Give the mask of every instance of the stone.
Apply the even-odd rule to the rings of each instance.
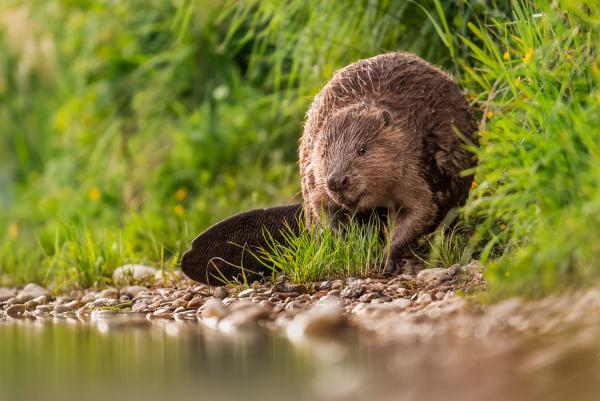
[[[188,300],[187,300],[183,297],[181,297],[172,302],[172,307],[174,308],[178,308],[183,306],[187,306]]]
[[[273,307],[273,303],[271,301],[267,300],[263,300],[258,303],[258,307],[263,308],[267,308],[271,309]]]
[[[197,309],[203,305],[205,299],[201,296],[194,296],[187,304],[187,308],[190,309]]]
[[[253,294],[255,293],[255,289],[251,288],[244,290],[239,293],[238,296],[240,298],[244,298],[248,297]]]
[[[341,291],[336,289],[334,290],[329,291],[326,295],[332,297],[339,297],[341,292],[339,292]]]
[[[350,283],[347,287],[342,290],[340,296],[344,298],[350,298],[352,299],[360,297],[364,291],[361,280],[355,280]]]
[[[45,305],[39,305],[36,307],[36,311],[38,311],[41,313],[49,313],[54,310],[54,305],[50,305],[49,304]]]
[[[97,298],[97,293],[90,292],[90,293],[85,294],[81,299],[81,301],[85,304],[95,301]]]
[[[133,285],[135,286],[128,286],[124,288],[121,292],[126,294],[133,298],[137,297],[139,294],[148,290],[146,286]]]
[[[4,302],[14,297],[16,293],[17,292],[13,289],[2,287],[0,287],[0,302]]]
[[[32,301],[36,302],[38,305],[42,305],[46,304],[48,300],[46,295],[43,295],[33,299]]]
[[[374,292],[371,292],[364,294],[358,298],[358,301],[361,302],[370,302],[375,299],[381,297],[381,294]]]
[[[6,309],[5,312],[8,317],[15,319],[21,319],[25,317],[26,308],[24,304],[15,304]]]
[[[418,295],[416,302],[419,304],[427,304],[432,302],[432,298],[431,294],[427,293],[428,292],[423,292]]]
[[[320,283],[319,289],[322,290],[327,290],[331,289],[332,284],[331,281],[324,281]]]
[[[132,307],[132,312],[139,313],[144,313],[152,311],[152,310],[147,303],[143,301],[138,301],[140,302],[136,302]]]
[[[447,270],[446,268],[431,268],[422,270],[417,274],[416,279],[426,283],[430,283],[442,277],[446,274]]]
[[[158,309],[151,314],[151,318],[155,318],[170,319],[173,317],[173,309],[169,307],[164,307],[159,309]]]
[[[244,307],[239,307],[230,314],[226,316],[219,322],[218,327],[221,332],[227,333],[231,333],[258,328],[258,322],[268,317],[270,312],[268,309],[259,307],[251,303],[243,306]]]
[[[307,337],[314,337],[329,336],[333,335],[343,328],[347,326],[348,322],[343,312],[342,308],[334,303],[327,303],[316,306],[309,310],[301,313],[296,316],[291,323],[287,326],[286,333],[289,338],[294,341],[300,341]]]
[[[121,266],[115,269],[112,276],[114,285],[123,286],[138,283],[150,283],[155,280],[155,276],[159,271],[155,268],[139,264],[126,264],[128,265]]]
[[[32,300],[25,302],[25,306],[28,311],[32,311],[36,309],[40,304],[34,300]]]
[[[339,290],[341,291],[344,287],[344,285],[342,281],[340,280],[336,280],[331,284],[331,288],[334,290]]]
[[[114,288],[107,288],[100,293],[100,297],[110,299],[117,300],[119,295],[118,290],[117,290]]]
[[[229,291],[225,286],[215,287],[213,294],[213,297],[217,299],[224,299],[229,296]]]
[[[53,312],[56,313],[61,313],[72,312],[73,310],[73,308],[65,304],[63,305],[55,305]]]
[[[296,311],[305,309],[305,304],[302,302],[298,300],[294,300],[286,304],[285,309],[285,310],[292,311]]]
[[[30,283],[26,285],[22,290],[18,292],[17,297],[20,301],[25,302],[37,298],[41,296],[47,296],[47,290],[35,283]]]
[[[208,301],[200,308],[199,313],[202,318],[211,318],[215,317],[221,319],[229,313],[229,309],[219,301],[213,299]]]
[[[284,292],[301,294],[305,294],[307,292],[307,288],[305,285],[301,284],[289,284],[285,286],[285,290]]]

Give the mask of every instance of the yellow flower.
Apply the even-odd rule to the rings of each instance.
[[[486,114],[486,116],[488,119],[492,119],[494,117],[494,113],[492,111],[488,111]]]
[[[519,87],[521,82],[521,78],[519,77],[517,77],[514,82],[515,87],[519,88],[517,87]]]
[[[17,224],[15,223],[13,223],[9,225],[9,229],[8,232],[11,239],[16,239],[19,235],[19,228]]]
[[[176,215],[178,216],[182,216],[185,212],[185,210],[183,206],[181,205],[176,205],[173,210]]]
[[[529,48],[527,52],[523,58],[522,59],[525,64],[531,63],[530,62],[532,58],[533,53],[533,49],[531,48]]]
[[[101,194],[98,188],[96,187],[92,187],[94,188],[91,188],[88,194],[90,200],[94,202],[96,202],[100,199],[101,195]]]
[[[508,51],[505,51],[503,55],[503,59],[506,61],[508,61],[510,59],[510,55]]]
[[[478,185],[476,181],[474,180],[473,180],[471,185],[471,189],[475,189]]]
[[[187,196],[188,192],[187,188],[184,187],[180,187],[175,193],[175,198],[180,201],[183,201]]]
[[[499,226],[500,230],[503,231],[507,228],[507,225],[504,223],[500,223]]]

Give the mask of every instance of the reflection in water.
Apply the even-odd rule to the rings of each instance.
[[[315,341],[293,344],[282,337],[259,332],[229,337],[206,330],[196,322],[129,320],[114,319],[82,324],[79,320],[8,322],[0,322],[0,400],[178,400],[453,400],[595,400],[598,391],[600,338],[596,329],[587,329],[564,338],[535,341],[521,341],[493,338],[442,338],[422,343],[377,343],[366,336],[349,336],[334,342]]]

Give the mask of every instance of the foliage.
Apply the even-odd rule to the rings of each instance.
[[[470,65],[465,64],[465,82],[478,96],[487,118],[482,121],[480,159],[475,178],[479,184],[473,193],[466,210],[478,223],[477,238],[484,245],[482,257],[490,263],[488,275],[494,296],[513,294],[538,295],[560,288],[593,283],[599,276],[600,247],[593,240],[598,234],[599,187],[600,115],[598,84],[598,55],[600,6],[594,1],[526,2],[515,2],[512,21],[496,21],[492,27],[469,26],[476,40],[462,39],[470,47],[474,62]]]

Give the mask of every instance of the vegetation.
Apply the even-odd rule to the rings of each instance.
[[[349,277],[363,277],[381,274],[385,259],[386,244],[382,241],[378,222],[373,219],[366,225],[348,224],[336,232],[327,226],[308,229],[300,222],[301,231],[298,235],[291,229],[284,230],[284,242],[276,241],[267,231],[265,235],[269,246],[258,250],[253,255],[267,267],[273,270],[273,276],[282,271],[290,281],[302,283]]]
[[[600,7],[595,0],[514,0],[508,4],[491,0],[350,1],[282,0],[207,1],[7,0],[0,7],[0,187],[0,281],[7,283],[35,280],[56,285],[103,285],[114,268],[126,262],[145,262],[172,269],[193,236],[208,225],[239,210],[286,203],[299,191],[295,152],[304,113],[312,97],[335,69],[361,58],[392,50],[409,50],[447,68],[457,77],[478,113],[481,134],[480,163],[475,172],[477,184],[461,216],[463,230],[433,237],[429,262],[442,265],[479,256],[487,265],[492,294],[543,294],[553,290],[594,282],[600,275],[600,246],[594,241],[600,226],[600,131],[600,62],[598,55]],[[335,275],[347,268],[327,261],[339,246],[331,236],[311,241],[302,235],[291,249],[276,248],[271,255],[300,280],[321,277],[321,266],[336,265]],[[305,262],[323,255],[322,265]]]

